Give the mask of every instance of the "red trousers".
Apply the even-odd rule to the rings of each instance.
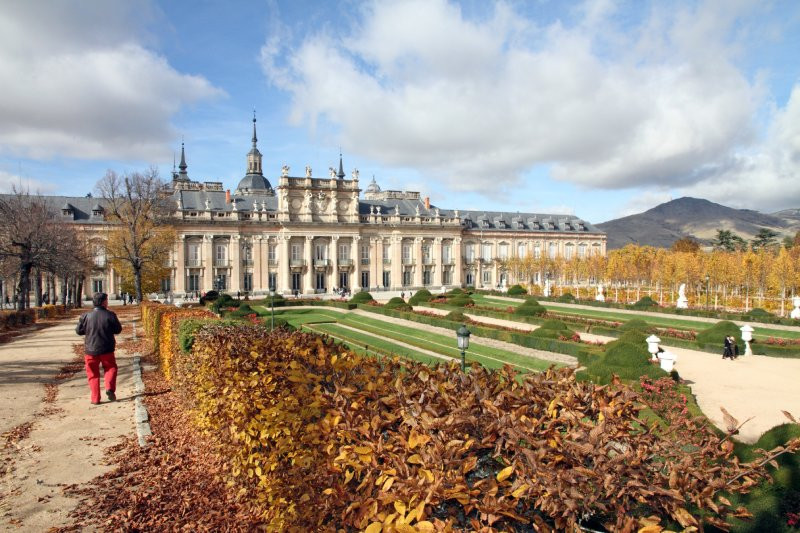
[[[116,386],[117,366],[113,352],[97,356],[85,355],[85,366],[91,394],[91,403],[100,403],[100,389],[99,385],[100,377],[100,365],[102,364],[104,376],[105,391],[116,391]]]

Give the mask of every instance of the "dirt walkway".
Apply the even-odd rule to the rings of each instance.
[[[77,319],[73,318],[46,329],[22,337],[0,346],[0,432],[6,436],[0,442],[0,524],[0,530],[45,531],[51,528],[69,524],[68,514],[80,503],[77,498],[64,494],[64,488],[75,485],[79,486],[110,470],[104,459],[104,450],[120,441],[122,436],[134,434],[134,411],[131,358],[128,354],[118,351],[117,403],[90,404],[85,372],[81,364],[74,375],[58,382],[57,388],[45,385],[53,382],[56,375],[75,358],[73,345],[82,341],[74,332]],[[130,332],[130,325],[124,323],[125,328],[118,341]]]
[[[712,323],[718,323],[720,319],[704,317],[647,311],[643,311],[576,304],[542,300],[541,304],[555,307],[591,310],[596,311],[606,311],[612,313],[626,314],[657,317],[661,318],[688,321]],[[755,322],[748,322],[733,320],[731,321],[740,326],[748,324],[755,328],[759,328],[777,330],[800,331],[800,325],[795,326],[776,324],[770,324]],[[520,299],[493,295],[488,298],[519,303]]]

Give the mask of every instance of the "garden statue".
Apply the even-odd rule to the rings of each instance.
[[[800,320],[800,296],[795,296],[792,300],[793,306],[794,304],[794,309],[791,311],[790,316],[793,319]]]
[[[543,291],[543,296],[545,297],[549,297],[550,295],[550,282],[549,278],[545,280],[545,285]]]
[[[597,288],[597,293],[595,299],[596,301],[603,302],[605,301],[605,299],[603,291],[603,285],[599,284]]]
[[[679,309],[688,309],[688,298],[686,297],[685,290],[686,284],[681,284],[679,288],[679,295],[676,307]]]

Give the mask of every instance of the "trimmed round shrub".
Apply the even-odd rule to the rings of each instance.
[[[206,292],[204,296],[203,297],[205,301],[215,301],[220,297],[219,292],[215,290],[211,290],[211,291]]]
[[[453,297],[447,298],[446,302],[448,306],[449,305],[460,307],[465,307],[474,304],[474,301],[469,296],[465,295],[458,295]]]
[[[466,294],[465,291],[459,288],[452,288],[447,294],[446,292],[446,296],[450,296],[461,295]]]
[[[559,302],[573,302],[575,301],[575,297],[571,293],[567,292],[557,298],[558,303]]]
[[[454,311],[449,312],[445,317],[445,319],[452,321],[464,323],[469,319],[460,311]]]
[[[638,330],[630,330],[623,333],[617,340],[621,342],[627,343],[639,346],[646,350],[647,346],[646,341],[647,336],[648,338],[648,333]]]
[[[632,308],[637,309],[645,309],[649,308],[658,307],[658,303],[648,296],[644,296],[631,306]]]
[[[640,331],[644,332],[649,330],[650,326],[645,320],[636,318],[637,319],[632,319],[622,324],[619,328],[620,331]]]
[[[508,296],[515,296],[524,295],[528,294],[528,292],[525,288],[518,284],[516,284],[509,288],[507,292]]]
[[[359,304],[363,303],[367,303],[375,300],[370,293],[366,291],[364,291],[354,294],[350,300],[350,303]]]
[[[392,310],[406,311],[410,311],[412,310],[411,306],[406,303],[402,298],[398,297],[393,297],[385,304],[385,308]]]
[[[408,301],[409,305],[418,305],[430,301],[433,297],[431,293],[426,289],[421,289],[414,294]]]
[[[538,301],[532,298],[528,298],[519,306],[514,310],[513,314],[520,316],[538,316],[542,315],[546,313],[546,309],[538,303]]]
[[[649,365],[648,360],[651,357],[645,344],[639,345],[619,340],[608,344],[609,345],[605,352],[604,361],[605,365],[637,367]]]
[[[774,318],[774,315],[765,310],[761,308],[755,308],[746,313],[746,317],[747,316],[754,319]]]
[[[723,349],[725,337],[731,335],[739,342],[741,332],[739,328],[735,323],[728,321],[721,321],[702,331],[698,332],[696,339],[697,344],[701,347],[706,348],[718,347],[721,353]]]
[[[559,339],[561,337],[572,337],[574,333],[564,322],[557,320],[547,320],[537,329],[531,332],[531,336],[541,338]]]

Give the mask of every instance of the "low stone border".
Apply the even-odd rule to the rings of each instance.
[[[143,395],[145,391],[145,386],[142,378],[141,357],[137,352],[133,358],[134,391],[135,397],[135,411],[134,416],[139,446],[145,448],[148,444],[146,438],[152,434],[149,422],[149,414],[143,400]]]

